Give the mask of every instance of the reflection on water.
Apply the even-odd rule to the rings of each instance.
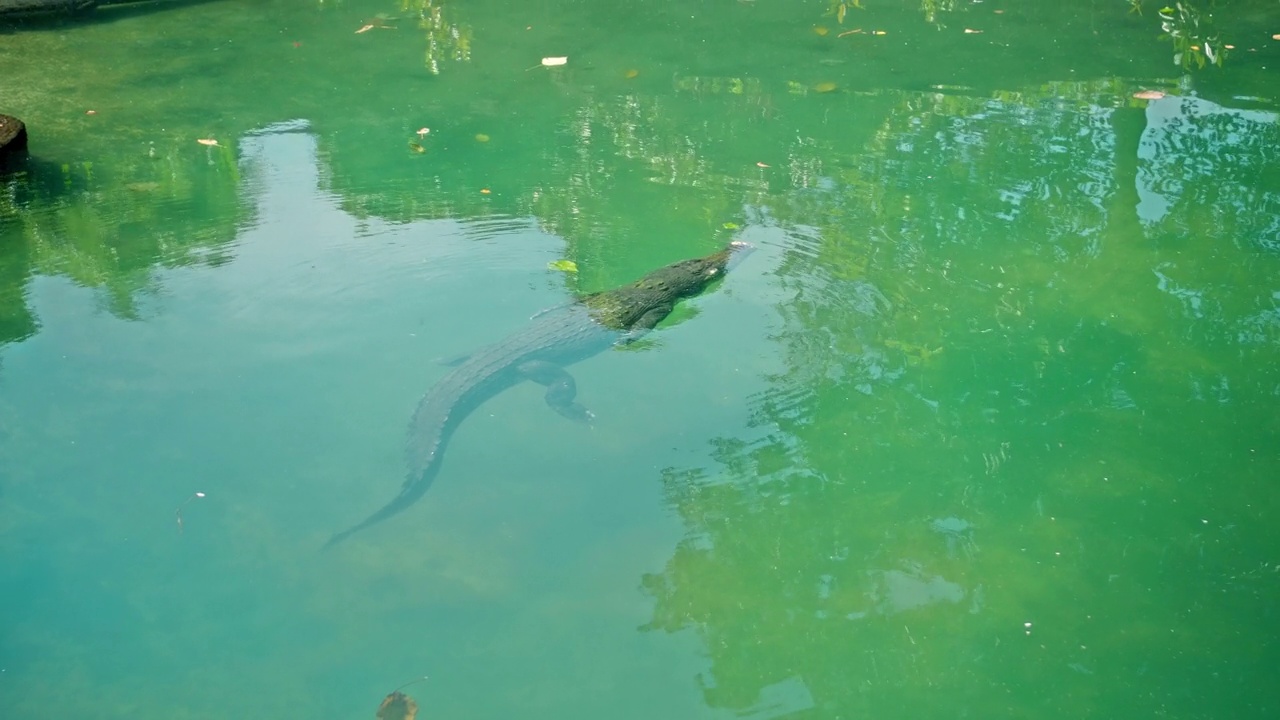
[[[734,4],[711,13],[669,2],[634,8],[508,8],[353,0],[339,4],[266,3],[252,19],[211,2],[62,30],[5,35],[0,64],[23,81],[6,100],[36,128],[31,166],[0,181],[0,616],[5,617],[0,715],[110,717],[360,716],[405,678],[431,676],[415,693],[423,717],[940,717],[1264,717],[1274,653],[1264,635],[1278,581],[1273,562],[1280,318],[1275,97],[1247,74],[1168,77],[1167,49],[1143,51],[1141,19],[1120,27],[1102,8],[956,6],[922,26],[917,8],[849,10],[888,29],[872,36],[795,5]],[[608,353],[575,367],[580,395],[598,416],[589,430],[559,421],[530,386],[497,397],[460,430],[440,482],[412,512],[331,554],[315,552],[332,528],[399,487],[405,419],[450,358],[501,337],[540,310],[736,238],[761,247],[716,293],[685,306],[638,351]],[[1158,85],[1169,94],[1147,102],[1133,92]],[[565,67],[543,68],[539,58],[565,54]],[[577,274],[547,268],[573,259]]]

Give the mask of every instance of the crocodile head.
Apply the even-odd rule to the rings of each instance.
[[[620,330],[632,330],[644,318],[651,324],[654,310],[664,315],[680,300],[698,295],[718,280],[733,266],[752,250],[752,246],[744,242],[734,240],[718,252],[703,257],[680,261],[651,272],[635,282],[610,291],[599,293],[583,298],[582,302],[592,309],[592,316],[603,325]]]
[[[680,261],[651,272],[631,286],[647,295],[651,304],[674,303],[680,299],[699,295],[710,285],[719,279],[754,248],[749,244],[741,241],[733,241],[719,251],[708,256]]]

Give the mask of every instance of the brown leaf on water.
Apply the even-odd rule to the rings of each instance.
[[[380,720],[415,720],[418,707],[417,703],[409,696],[397,691],[386,696],[377,710],[376,717]]]

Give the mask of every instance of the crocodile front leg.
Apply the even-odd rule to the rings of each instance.
[[[630,345],[646,335],[662,320],[672,312],[674,306],[667,304],[663,304],[654,307],[644,313],[616,343],[621,346]]]
[[[547,361],[533,360],[520,364],[517,369],[521,376],[547,387],[545,398],[548,405],[559,414],[577,422],[589,422],[595,415],[575,401],[576,393],[576,381],[563,367]]]

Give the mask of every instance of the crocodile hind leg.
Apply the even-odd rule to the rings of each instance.
[[[524,362],[517,367],[521,376],[547,387],[545,398],[548,405],[561,415],[578,422],[589,422],[595,415],[575,401],[576,393],[576,383],[573,377],[560,366],[547,361],[536,360]]]

